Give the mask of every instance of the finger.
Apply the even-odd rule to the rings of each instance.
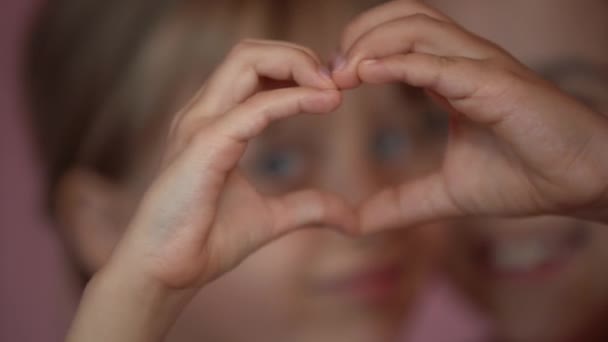
[[[268,213],[268,224],[248,227],[246,233],[240,230],[232,231],[229,236],[222,234],[214,235],[222,239],[210,245],[219,245],[223,248],[218,248],[224,255],[228,249],[237,247],[236,262],[271,242],[289,233],[300,229],[315,228],[330,229],[351,235],[359,234],[358,217],[352,208],[339,196],[314,190],[304,190],[278,197],[266,198],[264,203]]]
[[[302,113],[324,113],[333,111],[340,104],[340,93],[335,90],[322,90],[300,87],[275,90],[257,94],[225,115],[216,119],[213,123],[200,127],[190,127],[193,131],[185,134],[180,143],[183,147],[174,147],[174,154],[167,163],[171,176],[158,182],[160,188],[171,189],[174,195],[170,198],[184,198],[194,196],[203,196],[192,201],[196,206],[191,209],[201,213],[212,213],[228,176],[237,166],[245,150],[247,141],[257,135],[273,121]],[[197,189],[206,189],[205,193],[195,194]],[[167,207],[174,207],[177,203],[168,203]],[[206,207],[203,203],[210,203],[210,207]]]
[[[280,46],[284,47],[298,50],[306,54],[311,58],[319,65],[321,66],[323,63],[321,59],[317,53],[313,50],[307,47],[302,46],[297,44],[285,41],[271,41],[265,40],[267,41],[257,41],[261,43],[271,44],[276,46]],[[253,40],[254,42],[257,40]]]
[[[277,120],[304,113],[313,114],[319,114],[332,112],[338,107],[341,101],[341,94],[336,90],[322,90],[311,88],[298,87],[296,88],[287,88],[263,92],[255,95],[223,116],[216,118],[213,123],[207,125],[202,129],[196,126],[189,127],[194,132],[185,132],[181,144],[190,145],[189,137],[192,136],[195,141],[193,151],[200,158],[204,156],[208,165],[217,171],[227,172],[233,169],[239,161],[243,149],[247,142],[261,133],[268,125]],[[240,153],[233,153],[236,149]]]
[[[276,80],[294,81],[298,85],[323,89],[335,89],[335,85],[331,79],[327,70],[321,66],[319,57],[311,50],[294,44],[282,42],[246,40],[235,46],[226,59],[211,76],[201,91],[196,96],[174,119],[171,129],[171,136],[176,136],[182,128],[202,118],[208,118],[223,114],[231,108],[245,100],[256,92],[260,85],[261,78],[268,78]]]
[[[336,90],[321,90],[310,88],[300,87],[296,88],[287,88],[264,92],[255,95],[241,105],[237,107],[218,120],[218,124],[214,128],[218,135],[222,135],[236,141],[244,142],[253,138],[261,133],[268,125],[274,121],[299,114],[322,114],[334,111],[339,105],[341,101],[341,93]]]
[[[341,41],[341,52],[346,53],[359,38],[374,28],[383,24],[400,18],[409,16],[420,13],[436,19],[448,22],[453,22],[450,18],[435,9],[417,1],[405,0],[400,1],[393,1],[376,7],[358,16],[350,22],[344,31]]]
[[[361,233],[366,234],[391,229],[403,228],[461,216],[462,212],[454,205],[447,192],[440,174],[436,173],[415,181],[404,184],[398,187],[385,190],[374,196],[362,205],[359,218],[361,229]]]
[[[342,88],[352,88],[359,84],[356,73],[357,66],[363,60],[381,58],[397,54],[420,53],[432,54],[440,56],[453,56],[477,59],[486,59],[498,55],[499,49],[493,44],[464,30],[454,24],[442,21],[423,14],[418,14],[402,18],[386,23],[371,30],[359,38],[346,53],[346,62],[332,71],[336,84]]]
[[[369,83],[387,83],[399,81],[413,86],[427,89],[443,97],[453,109],[474,121],[483,124],[495,124],[505,118],[513,104],[506,103],[505,94],[513,94],[514,98],[520,98],[515,93],[512,80],[516,79],[515,74],[481,61],[458,57],[446,57],[417,53],[405,55],[396,55],[376,60],[363,61],[358,68],[358,76],[363,81]]]
[[[325,89],[335,89],[335,85],[322,68],[319,57],[310,50],[300,47],[294,49],[295,44],[276,42],[248,40],[238,44],[229,54],[225,61],[209,79],[199,101],[205,104],[207,113],[223,113],[233,106],[245,100],[255,92],[260,84],[260,78],[264,77],[276,80],[293,80],[297,85]]]
[[[270,238],[282,235],[293,230],[310,227],[329,227],[350,234],[357,234],[359,230],[358,220],[352,208],[340,197],[332,194],[311,190],[306,190],[289,194],[283,197],[268,199],[268,205],[274,219],[274,223]]]

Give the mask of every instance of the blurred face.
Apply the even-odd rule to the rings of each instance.
[[[432,260],[434,238],[432,230],[415,229],[355,239],[324,230],[313,229],[286,236],[257,252],[236,269],[204,289],[175,328],[175,340],[197,337],[221,341],[259,340],[274,341],[376,341],[390,339],[399,331],[407,305]],[[347,94],[342,109],[328,116],[300,116],[274,125],[251,144],[242,161],[242,168],[252,183],[263,193],[279,194],[310,187],[325,189],[341,195],[355,206],[383,187],[422,175],[437,162],[441,145],[438,129],[421,94],[406,92],[404,88],[386,87],[362,88]]]
[[[433,227],[418,227],[360,238],[346,237],[323,227],[314,227],[281,238],[257,251],[235,269],[202,289],[177,322],[169,336],[168,341],[208,340],[213,341],[378,341],[393,340],[400,331],[410,302],[435,260],[440,241],[439,232]],[[345,94],[343,105],[337,112],[321,116],[303,115],[274,124],[249,145],[240,166],[248,180],[262,193],[276,195],[307,188],[318,188],[336,193],[355,206],[386,186],[396,185],[423,175],[437,165],[442,150],[445,120],[430,107],[421,92],[394,85],[361,88]],[[133,162],[136,167],[120,189],[122,215],[108,215],[120,222],[115,233],[101,229],[101,234],[92,234],[91,226],[87,225],[78,249],[93,261],[91,269],[101,266],[126,226],[148,184],[153,180],[155,167],[163,149],[153,143],[142,143],[146,147]],[[151,141],[159,141],[158,134],[151,134]]]
[[[180,318],[169,336],[168,341],[344,341],[365,342],[391,340],[400,332],[408,304],[433,262],[437,237],[433,227],[416,228],[354,239],[318,227],[285,236],[256,252],[235,269],[202,289]],[[318,188],[338,194],[355,206],[386,186],[396,185],[423,175],[439,163],[446,121],[434,112],[420,92],[398,86],[361,87],[345,94],[343,104],[337,112],[322,116],[300,116],[274,124],[249,145],[240,166],[248,180],[263,194],[278,195],[307,188]],[[326,56],[336,43],[343,27],[355,10],[338,1],[319,1],[313,6],[309,0],[301,2],[286,30],[290,40],[309,46]],[[119,207],[125,209],[113,241],[105,235],[82,234],[82,254],[93,254],[91,246],[104,246],[90,264],[93,270],[101,265],[122,232],[153,175],[161,150],[158,131],[141,143],[144,149],[132,162],[135,168],[119,190],[128,193]],[[236,28],[246,37],[266,36],[263,14],[253,12]],[[168,24],[166,35],[172,37],[172,26]],[[164,48],[159,58],[170,49]]]
[[[496,320],[498,332],[505,341],[569,341],[594,340],[595,328],[608,318],[604,311],[608,310],[608,275],[605,266],[608,261],[608,231],[605,226],[565,218],[545,217],[519,220],[484,220],[460,222],[453,266],[459,279],[476,299],[487,308]],[[532,2],[524,0],[504,1],[472,0],[434,0],[430,1],[472,31],[498,43],[533,68],[554,81],[562,88],[604,113],[608,113],[608,22],[606,18],[608,3],[602,0],[541,0]]]

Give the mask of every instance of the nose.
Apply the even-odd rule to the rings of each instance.
[[[363,151],[366,149],[354,145],[345,145],[342,149],[333,153],[334,157],[327,165],[326,171],[322,181],[323,188],[342,197],[350,204],[354,206],[358,206],[367,199],[380,190],[383,185],[381,175],[378,169]]]
[[[354,93],[345,99],[342,108],[336,112],[331,119],[334,130],[329,138],[326,146],[325,159],[321,173],[320,186],[326,190],[340,196],[350,204],[356,207],[381,189],[386,184],[382,184],[382,176],[378,164],[371,160],[369,150],[369,126],[368,113],[363,111],[363,107],[358,98],[353,98]]]

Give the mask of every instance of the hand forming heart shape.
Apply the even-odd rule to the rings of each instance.
[[[468,32],[434,9],[413,1],[395,1],[373,9],[355,19],[346,29],[342,43],[343,57],[336,60],[331,74],[325,70],[316,54],[311,50],[291,43],[268,41],[245,41],[236,47],[210,78],[195,99],[177,117],[173,125],[165,167],[143,201],[123,245],[147,243],[140,249],[122,248],[125,258],[141,260],[150,255],[156,256],[144,268],[149,275],[172,288],[197,287],[230,269],[257,248],[293,229],[320,223],[348,232],[370,232],[460,216],[545,214],[584,209],[598,201],[605,204],[608,162],[597,158],[608,139],[608,125],[604,118],[542,80],[497,46]],[[274,121],[302,113],[330,113],[341,104],[340,90],[356,87],[362,83],[402,82],[426,89],[451,114],[450,135],[442,167],[427,177],[382,191],[355,210],[337,196],[313,190],[290,194],[282,198],[267,197],[257,193],[236,168],[248,142]],[[296,83],[295,87],[259,90],[263,78]],[[581,211],[581,215],[597,219],[596,213]]]
[[[339,88],[346,89],[358,86],[362,82],[371,83],[402,82],[425,89],[451,114],[449,139],[441,169],[421,180],[384,191],[370,200],[361,210],[362,230],[372,231],[454,217],[487,215],[514,216],[538,214],[572,214],[597,220],[607,218],[593,206],[605,207],[608,164],[606,158],[601,158],[604,143],[608,141],[608,125],[604,117],[571,98],[540,78],[499,47],[468,32],[443,14],[421,3],[409,1],[394,1],[365,13],[353,21],[346,30],[342,42],[343,57],[336,62],[333,77]]]
[[[212,75],[193,101],[174,119],[162,170],[144,197],[126,233],[106,265],[88,287],[68,340],[108,339],[107,330],[128,337],[124,340],[160,340],[198,289],[234,267],[255,250],[292,230],[318,224],[357,234],[463,216],[498,215],[562,214],[608,222],[608,159],[603,151],[608,144],[608,122],[602,115],[571,98],[530,71],[501,48],[470,33],[434,9],[418,2],[402,0],[386,3],[359,16],[346,28],[341,46],[342,55],[334,63],[332,72],[325,70],[314,51],[294,44],[274,41],[246,41],[238,45]],[[248,142],[272,122],[302,113],[325,114],[334,111],[341,104],[341,91],[367,83],[377,83],[401,82],[424,89],[450,113],[450,133],[441,169],[423,178],[381,192],[354,209],[339,197],[316,190],[298,192],[270,198],[257,192],[236,168]],[[293,87],[263,89],[263,78],[294,83]],[[116,297],[132,304],[116,310]]]

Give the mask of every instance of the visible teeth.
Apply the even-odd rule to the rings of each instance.
[[[539,241],[533,240],[515,241],[498,243],[494,249],[494,267],[499,270],[505,271],[516,272],[528,271],[538,267],[545,263],[555,254],[555,250]]]

